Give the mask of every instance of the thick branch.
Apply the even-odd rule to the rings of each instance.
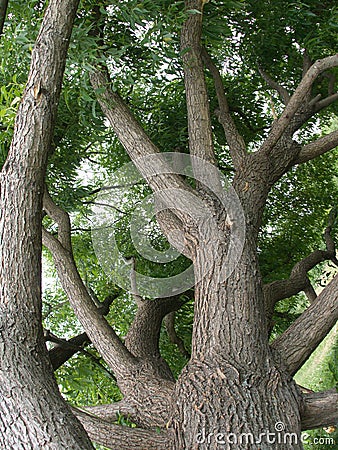
[[[125,342],[129,350],[137,357],[141,357],[160,356],[159,347],[159,337],[162,321],[165,316],[172,311],[178,310],[187,300],[182,297],[184,296],[174,296],[169,298],[163,298],[152,300],[146,300],[139,305],[135,318],[126,337]]]
[[[264,286],[264,293],[267,305],[271,305],[273,307],[275,303],[283,299],[288,298],[308,288],[309,286],[309,280],[307,275],[308,271],[313,268],[321,262],[332,259],[333,255],[331,252],[321,250],[317,250],[296,264],[292,270],[289,279],[277,280]]]
[[[53,370],[57,370],[60,367],[74,355],[78,352],[83,345],[90,343],[90,341],[86,333],[82,333],[74,337],[65,342],[63,346],[58,344],[48,351],[49,355],[52,364]]]
[[[125,347],[107,321],[99,312],[96,306],[92,300],[77,270],[72,254],[63,247],[59,241],[43,228],[43,244],[51,251],[58,274],[62,285],[77,316],[91,341],[115,373],[123,376],[123,369],[126,367],[132,367],[136,365],[136,360]]]
[[[268,137],[262,145],[260,151],[270,153],[272,149],[280,139],[303,102],[306,96],[309,92],[314,81],[323,71],[338,65],[338,54],[316,61],[308,70],[292,96],[284,111],[279,119],[275,121]]]
[[[71,236],[71,228],[69,216],[64,210],[54,203],[48,192],[47,187],[45,187],[43,199],[43,208],[47,215],[52,219],[53,219],[58,226],[58,239],[61,244],[66,250],[70,252],[72,251]]]
[[[338,130],[336,130],[327,135],[322,137],[317,140],[310,143],[302,147],[299,154],[297,159],[294,164],[301,164],[313,159],[329,151],[338,146]]]
[[[195,191],[176,173],[156,146],[152,142],[120,96],[110,88],[108,70],[100,70],[90,74],[91,83],[95,91],[103,90],[102,94],[97,94],[100,105],[103,112],[108,119],[118,138],[142,175],[159,198],[162,197],[162,203],[168,206],[168,214],[174,214],[183,224],[191,222],[191,217],[195,217],[197,211],[201,210],[201,203],[196,195]],[[175,221],[176,228],[180,226],[180,221]],[[184,233],[182,226],[179,230]]]
[[[216,164],[213,145],[208,94],[205,80],[203,64],[201,56],[201,42],[203,14],[203,6],[205,2],[201,0],[186,0],[185,5],[186,11],[193,10],[200,11],[200,14],[196,13],[190,13],[182,28],[181,37],[181,46],[184,74],[188,119],[189,141],[190,154],[206,160],[213,164]]]
[[[109,75],[106,69],[102,69],[91,73],[90,76],[91,83],[95,91],[104,90],[98,97],[101,108],[111,125],[118,138],[131,158],[151,187],[155,192],[162,189],[177,188],[185,188],[187,187],[181,178],[172,172],[169,167],[165,176],[153,176],[156,172],[157,167],[153,168],[154,164],[165,163],[161,160],[159,149],[154,145],[121,97],[115,92],[113,92],[110,86]],[[163,169],[157,171],[163,173]],[[147,166],[147,158],[149,162]],[[138,165],[138,160],[141,165]]]
[[[90,406],[83,408],[88,413],[106,421],[113,422],[117,421],[120,415],[122,415],[130,420],[135,423],[139,424],[140,420],[137,415],[137,411],[128,401],[123,400],[110,404],[106,404],[94,406]]]
[[[97,443],[112,449],[129,450],[137,450],[141,449],[154,450],[167,450],[170,446],[169,434],[165,431],[158,432],[123,426],[113,424],[86,413],[78,409],[73,409],[73,412],[80,421],[91,439]]]
[[[338,423],[338,411],[337,407],[338,401],[338,394],[335,388],[328,391],[315,393],[303,394],[304,402],[304,408],[301,414],[301,424],[302,430],[308,430],[325,426],[334,425]]]
[[[219,121],[223,127],[229,148],[232,160],[236,168],[239,168],[246,154],[246,146],[244,140],[240,134],[231,116],[227,100],[224,89],[224,86],[219,71],[204,47],[202,50],[202,57],[206,66],[209,70],[213,78],[219,107],[219,110],[217,114]]]
[[[279,351],[290,373],[294,375],[328,333],[334,325],[338,318],[338,276],[336,276],[326,288],[319,294],[317,298],[301,316],[278,338],[273,342],[272,347]]]
[[[275,81],[260,67],[258,69],[262,77],[270,87],[276,91],[277,91],[283,102],[286,106],[289,103],[290,99],[290,95],[286,89]]]

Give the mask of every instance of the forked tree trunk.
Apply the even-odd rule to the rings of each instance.
[[[174,416],[175,440],[174,449],[214,449],[218,448],[233,449],[302,449],[300,438],[300,396],[292,379],[281,366],[276,355],[272,354],[268,344],[268,336],[265,311],[254,240],[248,235],[241,259],[229,279],[224,283],[220,269],[227,261],[225,252],[220,249],[213,255],[209,255],[215,262],[209,273],[196,287],[195,315],[192,350],[192,359],[184,369],[177,383],[176,394],[177,401]],[[203,270],[201,263],[206,258],[196,258],[197,270]]]

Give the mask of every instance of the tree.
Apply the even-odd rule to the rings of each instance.
[[[286,277],[263,284],[259,259],[260,233],[266,225],[268,202],[284,176],[337,147],[338,131],[314,138],[313,118],[328,120],[338,96],[334,91],[338,54],[332,55],[332,19],[336,10],[323,9],[322,2],[296,3],[269,2],[275,16],[266,13],[266,2],[221,2],[214,4],[199,0],[180,2],[121,2],[119,6],[106,2],[82,2],[73,32],[84,39],[83,49],[71,56],[56,119],[67,50],[78,4],[75,0],[49,1],[32,54],[29,78],[19,107],[10,148],[1,172],[1,384],[0,442],[4,448],[92,448],[79,420],[92,440],[112,448],[234,448],[302,448],[300,430],[331,424],[337,420],[334,391],[306,395],[292,377],[337,321],[337,275],[317,296],[307,273],[325,260],[337,264],[334,238],[335,210],[331,211],[325,230],[325,249],[314,248],[297,262],[289,258]],[[92,137],[104,144],[106,136],[105,124],[96,109],[95,96],[119,141],[156,196],[156,219],[169,242],[193,262],[195,286],[183,293],[144,298],[136,271],[131,269],[131,287],[138,310],[123,343],[105,316],[118,292],[107,296],[102,305],[81,277],[72,248],[70,210],[87,193],[80,190],[71,198],[49,195],[58,193],[55,173],[63,170],[62,151],[76,141],[81,148],[65,159],[70,174],[65,189],[69,191],[76,166],[92,149]],[[41,315],[41,240],[51,252],[62,286],[86,333],[70,340],[67,347],[49,352],[54,369],[76,352],[79,345],[90,340],[114,374],[124,399],[114,404],[71,411],[57,391],[44,342]],[[159,335],[164,317],[170,334],[182,346],[173,327],[174,314],[191,298],[195,299],[191,355],[177,381],[159,350]],[[270,344],[272,320],[277,302],[304,291],[311,305],[281,334]],[[89,114],[75,107],[76,81],[85,65],[90,82],[80,88],[92,104]],[[170,123],[171,105],[162,103],[159,91],[164,86],[175,93],[174,123]],[[160,148],[180,154],[189,170],[175,169]],[[67,134],[73,115],[65,112],[67,105],[87,132]],[[112,423],[122,415],[129,418],[137,428],[122,427]],[[237,52],[224,73],[217,68],[226,60],[226,52]],[[183,88],[178,77],[183,70],[185,103],[180,104]],[[299,172],[291,179],[306,184],[305,175]],[[154,80],[154,88],[145,89],[147,74]],[[224,182],[222,172],[231,172],[231,185]],[[180,60],[174,36],[180,30]],[[247,93],[247,99],[235,101],[238,90]],[[259,97],[263,80],[270,90]],[[153,126],[168,124],[156,134]],[[48,186],[44,185],[49,155]],[[117,61],[127,74],[119,75]],[[114,143],[120,165],[123,157]],[[216,108],[215,118],[210,112],[210,105]],[[155,99],[149,115],[149,99]],[[267,40],[273,51],[265,52]],[[269,103],[273,118],[266,113]],[[284,87],[277,77],[286,78]],[[159,76],[164,69],[170,76]],[[96,134],[88,130],[93,123]]]

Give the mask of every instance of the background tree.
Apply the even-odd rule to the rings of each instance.
[[[66,46],[55,57],[60,31],[47,40],[47,29],[60,26],[67,43],[74,16],[63,12],[76,10],[76,2],[49,2],[31,60],[31,74],[13,126],[15,111],[24,87],[30,52],[43,11],[39,1],[28,2],[25,8],[12,0],[3,38],[1,155],[4,163],[1,182],[2,290],[2,399],[3,445],[46,445],[48,439],[58,447],[90,448],[83,431],[56,392],[43,343],[40,296],[41,204],[47,154],[47,186],[43,198],[44,221],[43,240],[53,257],[62,287],[85,332],[72,338],[75,328],[66,330],[60,321],[68,306],[56,305],[61,296],[45,295],[45,327],[58,323],[44,338],[57,344],[49,353],[54,370],[80,350],[81,375],[92,377],[95,371],[82,363],[85,357],[109,378],[92,399],[67,384],[67,365],[58,371],[67,398],[79,404],[100,402],[99,396],[116,403],[74,411],[93,440],[112,448],[194,448],[201,434],[211,435],[212,446],[217,433],[252,434],[257,440],[262,432],[275,432],[275,424],[282,421],[286,432],[298,434],[303,429],[334,423],[336,393],[304,394],[292,377],[336,322],[337,277],[317,296],[312,283],[319,272],[318,265],[330,261],[336,265],[334,238],[337,161],[332,150],[337,144],[337,130],[319,136],[336,111],[335,79],[338,56],[333,54],[337,9],[313,0],[306,5],[295,2],[212,2],[193,1],[181,2],[82,2],[76,18],[56,121],[54,109],[58,99]],[[182,194],[177,198],[161,197],[167,209],[156,216],[162,230],[179,249],[185,242],[185,253],[194,263],[195,274],[207,273],[191,291],[179,296],[154,299],[127,296],[113,285],[98,266],[90,243],[88,214],[103,177],[129,160],[173,150],[202,158],[226,174],[241,201],[246,221],[246,239],[241,259],[225,284],[223,273],[228,261],[228,244],[237,226],[227,220],[227,212],[201,182],[196,184],[173,173],[149,178],[150,167],[138,167],[155,194],[175,186]],[[117,204],[120,211],[115,231],[126,257],[136,257],[136,270],[161,276],[179,272],[189,261],[182,256],[171,267],[157,266],[136,255],[127,227],[134,202]],[[214,242],[215,232],[205,215],[203,227],[189,219],[203,206],[212,214],[223,237],[223,243]],[[13,434],[8,425],[18,407],[28,424]],[[182,356],[172,357],[161,324],[164,317],[169,339],[179,347]],[[160,250],[168,246],[154,224],[149,235]],[[133,187],[131,196],[142,199],[149,191],[145,185]],[[37,408],[38,392],[48,392],[46,408]],[[21,389],[22,398],[7,396],[20,384],[37,389]],[[58,432],[54,414],[67,422],[67,431]],[[262,443],[251,444],[253,448],[273,448],[264,438]],[[94,173],[89,180],[78,171],[79,166]],[[30,403],[40,413],[36,422],[29,410]],[[137,428],[121,427],[111,422],[126,423],[125,418]],[[41,431],[43,420],[57,429]],[[82,348],[91,341],[97,350]],[[208,441],[199,443],[199,448],[210,448]],[[278,443],[278,448],[289,448],[289,444]],[[301,448],[299,437],[293,448]],[[181,237],[171,232],[179,228]],[[111,126],[107,125],[98,103]],[[36,357],[29,349],[38,348]]]

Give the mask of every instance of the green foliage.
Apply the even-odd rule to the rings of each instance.
[[[86,355],[78,354],[59,368],[55,373],[56,378],[61,392],[65,399],[71,404],[75,406],[88,406],[92,405],[112,403],[120,400],[121,396],[120,392],[113,378],[108,373],[108,369],[104,370],[104,361],[100,362],[103,366],[99,365]],[[90,353],[95,353],[91,349]]]
[[[184,1],[123,0],[118,2],[81,0],[72,36],[47,173],[47,183],[54,200],[70,213],[74,233],[72,237],[75,257],[79,271],[87,286],[94,290],[101,301],[117,289],[99,265],[92,246],[90,232],[93,216],[91,211],[97,190],[112,173],[130,160],[104,119],[89,80],[90,71],[104,60],[109,66],[113,89],[120,93],[153,141],[161,151],[189,152],[185,92],[181,62],[180,31],[186,16],[197,12],[184,12]],[[337,48],[337,7],[334,1],[309,0],[305,3],[296,0],[211,1],[205,5],[203,24],[203,44],[221,70],[230,110],[250,151],[255,151],[267,134],[273,121],[272,106],[278,112],[283,108],[276,94],[268,88],[258,72],[258,64],[291,92],[301,80],[304,49],[313,60],[332,54]],[[279,181],[270,194],[260,234],[259,253],[262,274],[265,282],[288,277],[294,264],[316,248],[325,248],[322,236],[330,211],[338,204],[337,150],[302,166],[294,168]],[[31,54],[45,2],[11,0],[9,4],[8,20],[0,44],[0,168],[4,162],[12,139],[15,114],[26,82]],[[110,376],[86,354],[80,354],[61,367],[56,374],[62,392],[69,402],[79,405],[109,402],[121,398],[117,388]],[[44,326],[60,337],[69,338],[82,331],[58,282],[44,290]],[[115,204],[125,212],[116,216],[115,236],[123,254],[128,257],[137,253],[130,236],[129,225],[131,215],[138,203],[150,193],[144,184],[130,190],[123,205]],[[129,294],[121,293],[111,307],[108,320],[122,338],[126,335],[134,317],[136,306]],[[302,294],[277,304],[273,338],[285,330],[307,305]],[[182,256],[170,264],[157,264],[137,255],[137,269],[144,274],[162,277],[181,272],[190,262]],[[212,113],[215,150],[221,168],[232,177],[230,156],[221,125]],[[186,362],[162,328],[160,341],[161,351],[177,378]],[[186,347],[190,349],[193,314],[193,303],[189,302],[177,314],[176,328]],[[331,106],[319,119],[303,129],[297,138],[300,142],[310,142],[327,127],[338,106]],[[153,220],[147,230],[147,236],[154,247],[160,250],[167,248],[168,243]],[[217,104],[213,81],[206,70],[211,112],[215,111]],[[323,76],[314,87],[313,94],[327,95],[328,79]],[[93,23],[93,8],[100,11],[97,24]],[[50,220],[45,218],[44,223],[52,232],[56,231]],[[332,362],[327,365],[335,380],[337,376]],[[311,275],[314,282],[320,277],[316,269]],[[337,121],[330,126],[337,128]]]

